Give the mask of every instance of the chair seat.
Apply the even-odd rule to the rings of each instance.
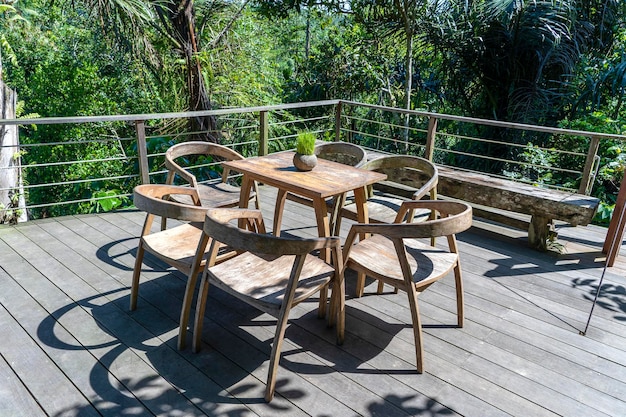
[[[203,223],[187,223],[169,229],[143,236],[144,248],[149,252],[155,254],[167,263],[185,273],[189,273],[197,250],[198,243],[202,233]],[[221,245],[218,255],[218,260],[222,260],[227,259],[236,255],[232,250],[224,245]],[[209,247],[207,246],[204,254],[208,253]],[[201,265],[205,264],[206,260],[202,259]]]
[[[169,264],[187,273],[191,265],[197,249],[198,242],[201,238],[203,223],[187,223],[169,229],[143,236],[144,246],[146,250],[152,253],[156,253]]]
[[[230,184],[222,182],[216,182],[218,183],[202,184],[198,184],[198,191],[202,207],[235,207],[239,205],[239,200],[241,188]],[[177,195],[171,197],[172,200],[183,204],[194,204],[190,196]],[[256,195],[252,190],[249,198],[253,199]]]
[[[393,243],[390,239],[380,235],[375,235],[354,245],[351,249],[347,263],[349,268],[362,271],[367,271],[367,275],[394,286],[404,287],[404,281],[397,253]],[[404,239],[409,265],[417,288],[428,285],[445,275],[454,268],[458,259],[458,254],[439,249],[417,239]]]
[[[279,312],[285,293],[295,256],[285,256],[279,257],[266,255],[262,256],[257,254],[246,252],[220,264],[209,268],[210,283],[227,292],[271,314]],[[309,297],[330,282],[335,272],[334,268],[316,256],[308,254],[306,258],[298,283],[293,301],[294,305]]]
[[[405,201],[411,201],[408,199],[389,194],[377,192],[367,200],[368,217],[370,223],[393,223],[401,204]],[[354,221],[358,221],[357,212],[357,207],[354,201],[354,195],[349,195],[345,204],[341,210],[341,216]],[[427,220],[431,214],[431,210],[422,209],[415,211],[415,216],[413,221],[416,222]]]

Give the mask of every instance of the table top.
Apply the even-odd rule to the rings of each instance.
[[[223,165],[250,177],[251,179],[304,196],[312,198],[325,198],[333,196],[375,183],[386,179],[386,174],[365,170],[319,158],[316,166],[310,171],[305,172],[297,170],[293,165],[294,152],[280,152],[265,156],[248,158],[235,161],[224,161]]]

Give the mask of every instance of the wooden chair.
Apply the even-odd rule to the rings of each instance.
[[[402,202],[409,200],[419,200],[427,196],[432,200],[437,200],[438,171],[434,164],[423,158],[405,155],[389,155],[365,163],[361,168],[385,173],[388,177],[386,181],[369,188],[367,205],[369,221],[373,223],[390,223],[394,221]],[[339,230],[342,217],[357,221],[357,208],[353,201],[348,200],[341,210],[336,223],[337,230]],[[431,214],[428,210],[409,211],[406,221],[416,221],[428,219]]]
[[[340,240],[336,237],[304,239],[275,237],[238,228],[235,224],[243,219],[254,230],[264,232],[260,211],[243,209],[209,209],[207,213],[201,245],[212,238],[207,266],[202,276],[196,310],[193,350],[198,351],[201,345],[202,325],[209,283],[264,312],[277,317],[278,321],[272,346],[265,398],[269,402],[273,398],[282,342],[291,308],[319,291],[320,295],[318,316],[325,317],[328,285],[332,285],[331,312],[328,317],[329,325],[337,324],[337,342],[342,344],[344,335],[345,293],[342,272]],[[242,253],[216,266],[216,256],[220,242]],[[333,251],[334,267],[310,252],[329,247]],[[202,253],[198,252],[196,259],[201,259]]]
[[[403,202],[398,213],[398,218],[406,216],[410,210],[425,209],[439,213],[439,218],[416,223],[372,224],[356,224],[351,227],[343,251],[345,267],[357,271],[358,275],[357,286],[362,290],[366,276],[370,276],[407,293],[412,317],[418,372],[423,373],[423,358],[422,331],[417,296],[436,281],[445,276],[453,269],[455,278],[457,309],[457,326],[462,328],[464,319],[462,276],[455,234],[468,229],[472,223],[472,208],[465,203],[445,201],[422,201]],[[417,239],[447,236],[448,249],[435,248],[428,243]],[[357,236],[366,234],[372,235],[355,244]]]
[[[359,167],[366,162],[366,153],[364,149],[358,145],[347,142],[325,142],[315,146],[315,155],[319,158],[336,162],[356,167]]]
[[[147,213],[138,246],[131,287],[130,306],[131,311],[136,309],[139,287],[140,275],[145,251],[150,253],[162,261],[188,275],[188,279],[182,306],[179,327],[178,345],[179,349],[184,348],[186,332],[193,296],[198,276],[205,263],[205,258],[201,257],[199,262],[193,263],[198,249],[198,244],[202,235],[202,227],[207,209],[199,206],[200,202],[195,188],[166,185],[146,185],[135,186],[134,193],[134,203],[137,208]],[[172,228],[151,233],[153,223],[155,216],[180,220],[186,222]],[[182,204],[171,200],[177,196],[183,196],[194,202],[195,205]],[[222,249],[221,257],[227,258],[229,255]],[[206,244],[202,251],[206,250]]]
[[[228,169],[223,169],[221,181],[199,182],[193,172],[193,167],[181,165],[182,161],[189,162],[190,158],[202,156],[211,158],[215,165],[224,160],[238,160],[245,159],[242,155],[227,147],[213,143],[197,141],[176,144],[167,150],[165,156],[165,165],[168,170],[166,184],[173,184],[178,177],[186,181],[189,185],[197,190],[202,207],[234,207],[239,205],[240,188],[228,182],[230,173]],[[258,208],[258,190],[255,183],[254,190],[251,194],[251,199],[255,200],[256,207]],[[176,201],[188,204],[192,203],[188,197],[176,196]]]
[[[315,146],[315,154],[319,158],[356,167],[361,167],[366,161],[367,156],[365,150],[358,145],[346,142],[325,142]],[[304,197],[289,193],[283,190],[279,190],[277,197],[273,222],[275,236],[280,236],[280,228],[282,221],[282,215],[286,199],[311,207],[313,206],[312,201]],[[327,201],[328,211],[331,215],[330,222],[330,229],[332,234],[335,235],[334,228],[340,208],[345,204],[346,198],[345,194]]]

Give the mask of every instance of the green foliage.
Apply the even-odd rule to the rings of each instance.
[[[314,134],[310,132],[302,132],[297,135],[296,144],[296,152],[305,155],[313,155],[315,151],[315,147],[316,139]]]
[[[235,107],[338,98],[399,107],[409,80],[413,85],[413,108],[501,120],[532,122],[600,132],[621,133],[626,131],[623,101],[626,84],[624,1],[548,2],[499,0],[475,2],[460,1],[406,3],[364,2],[314,4],[285,0],[275,0],[244,8],[240,2],[194,2],[200,52],[193,57],[202,69],[213,107]],[[183,110],[189,105],[186,78],[189,63],[180,57],[181,46],[161,20],[168,3],[127,0],[94,0],[79,2],[29,0],[28,5],[39,13],[28,13],[19,1],[0,5],[0,46],[4,59],[4,78],[25,103],[19,112],[40,117],[168,112]],[[72,208],[53,207],[35,212],[40,216],[107,210],[129,203],[118,195],[128,194],[137,180],[102,180],[108,177],[138,172],[132,126],[124,123],[94,125],[52,125],[35,129],[31,126],[20,127],[22,142],[50,144],[22,155],[28,184],[74,182],[71,186],[29,189],[29,205],[77,198],[86,201]],[[580,169],[581,160],[553,153],[551,147],[586,153],[588,139],[543,135],[517,135],[500,128],[478,128],[467,125],[446,126],[442,121],[437,128],[445,152],[437,149],[437,162],[525,178],[542,184],[574,186],[579,179],[553,173],[552,166]],[[403,138],[402,115],[361,108],[354,116],[373,117],[383,122],[362,127],[369,135],[351,138],[356,142],[391,152],[423,153],[423,133],[411,130],[408,147],[399,148],[396,139]],[[313,119],[326,114],[311,108],[296,113],[272,114],[271,135],[270,151],[289,149],[297,131],[315,131],[325,138],[332,135],[331,120],[291,123],[296,119]],[[599,148],[602,158],[594,192],[610,206],[624,170],[624,144],[604,140]],[[218,121],[222,144],[246,143],[236,150],[247,156],[257,154],[257,146],[249,135],[257,121],[252,114]],[[162,132],[157,125],[148,141],[149,153],[163,153],[187,127],[169,124]],[[154,182],[164,182],[163,159],[157,156],[149,160]],[[523,149],[464,140],[464,135],[529,146]],[[95,160],[99,162],[27,168],[51,159],[56,161]],[[412,33],[414,41],[413,66],[407,68],[405,36]],[[502,155],[520,162],[518,166],[467,155]],[[402,12],[420,11],[404,23]],[[210,169],[200,175],[207,180],[218,173]],[[212,161],[187,161],[203,165]],[[21,16],[32,22],[27,28]]]
[[[600,158],[597,175],[592,194],[602,200],[606,205],[607,209],[614,205],[626,165],[626,143],[613,140],[601,140],[598,152]],[[626,120],[622,117],[615,119],[608,117],[603,111],[594,111],[575,119],[565,119],[560,123],[560,127],[578,130],[616,134],[621,134],[626,131]],[[576,138],[555,138],[558,142],[560,148],[585,153],[588,146],[588,140],[580,140],[576,143]]]
[[[120,190],[107,190],[103,191],[98,191],[93,194],[91,205],[91,210],[98,212],[108,212],[114,210],[123,206],[129,202],[128,198],[124,196],[120,196]]]
[[[18,209],[19,203],[19,198],[20,196],[17,192],[13,191],[9,193],[10,200],[8,206],[3,205],[5,204],[0,203],[0,224],[16,224],[22,215],[23,214],[22,210]]]
[[[593,220],[593,224],[605,226],[609,226],[611,218],[615,208],[615,204],[608,204],[603,201],[601,201],[597,212]]]

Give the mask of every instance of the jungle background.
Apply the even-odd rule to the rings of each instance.
[[[367,103],[490,119],[619,134],[626,132],[625,90],[626,86],[626,3],[622,0],[562,0],[540,1],[516,0],[357,0],[351,1],[239,0],[0,0],[0,79],[18,94],[17,117],[82,116],[171,112],[252,106],[329,99],[346,99]],[[624,143],[602,142],[601,165],[593,193],[603,201],[597,223],[607,222],[625,169]],[[24,125],[19,129],[22,143],[53,143],[61,138],[76,140],[112,133],[109,126],[56,125],[46,130]],[[41,182],[43,178],[102,177],[97,171],[125,170],[113,162],[90,167],[39,170],[25,181]],[[70,208],[51,208],[30,213],[34,217],[107,210],[131,203],[127,200],[114,198],[89,202]],[[114,184],[91,182],[58,193],[59,200],[72,193],[87,196],[116,195]],[[83,159],[106,157],[111,147],[96,144],[81,149]],[[191,130],[212,129],[215,120],[211,118],[189,120]],[[166,136],[148,145],[164,149],[171,144]],[[35,188],[28,195],[33,202],[43,198]],[[46,147],[47,152],[79,152],[62,148]],[[576,148],[576,143],[563,143],[561,147]],[[209,135],[205,140],[222,140]],[[535,153],[528,158],[543,158]]]

